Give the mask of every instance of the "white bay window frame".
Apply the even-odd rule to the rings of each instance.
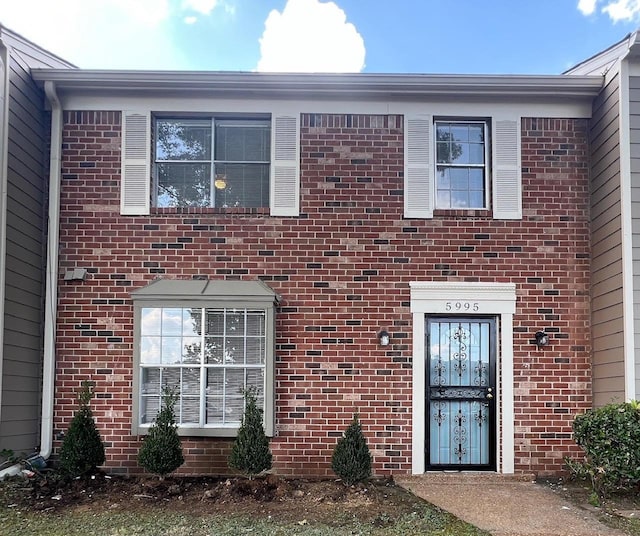
[[[143,369],[199,369],[199,414],[198,423],[179,424],[178,433],[183,436],[226,437],[235,437],[240,425],[239,421],[228,423],[220,422],[206,423],[206,405],[209,399],[206,392],[208,370],[234,369],[239,370],[262,369],[264,384],[262,391],[264,425],[266,434],[273,437],[275,430],[275,392],[274,388],[275,374],[275,306],[280,299],[270,288],[258,281],[202,281],[160,280],[132,293],[134,301],[134,336],[133,405],[132,434],[145,436],[153,422],[142,422]],[[163,309],[197,309],[202,311],[201,337],[204,343],[206,310],[227,311],[244,311],[259,312],[264,315],[264,363],[233,365],[226,363],[212,365],[205,363],[203,344],[199,363],[174,364],[161,363],[159,356],[157,363],[143,363],[141,358],[142,344],[142,312],[146,309]],[[233,398],[237,400],[241,393],[233,393]]]

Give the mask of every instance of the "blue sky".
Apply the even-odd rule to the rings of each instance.
[[[195,70],[355,72],[502,74],[556,74],[617,42],[640,25],[640,0],[393,0],[96,0],[5,0],[0,10],[0,23],[83,68]]]

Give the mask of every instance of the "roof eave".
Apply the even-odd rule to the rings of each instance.
[[[188,93],[242,93],[289,95],[338,95],[399,96],[444,95],[454,93],[458,95],[491,96],[511,95],[516,96],[594,97],[601,89],[603,80],[601,76],[579,76],[553,75],[549,76],[479,75],[416,75],[394,74],[314,74],[223,72],[137,71],[34,69],[31,73],[37,82],[52,81],[61,91],[102,92],[156,92],[178,91]]]

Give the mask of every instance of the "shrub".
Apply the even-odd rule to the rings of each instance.
[[[573,474],[590,478],[594,491],[602,497],[618,488],[630,487],[640,483],[640,405],[633,401],[628,403],[612,404],[588,411],[584,414],[576,417],[573,424],[575,442],[585,451],[585,458],[581,461],[572,461],[567,464]]]
[[[342,438],[339,439],[334,449],[332,457],[332,470],[341,478],[345,485],[350,486],[358,482],[365,480],[371,476],[372,458],[357,415],[355,414],[351,423],[345,432]]]
[[[105,462],[105,448],[95,423],[89,403],[93,395],[90,382],[83,380],[79,398],[80,407],[74,416],[64,437],[60,451],[59,462],[62,471],[71,476],[78,476],[95,471],[97,467]]]
[[[251,478],[257,474],[272,468],[272,456],[269,446],[269,441],[264,431],[262,415],[262,411],[257,405],[257,399],[255,387],[244,390],[245,408],[241,425],[233,445],[228,465],[246,474]]]
[[[144,439],[138,455],[138,463],[147,471],[159,475],[161,480],[168,474],[174,471],[184,463],[181,441],[177,431],[174,407],[177,399],[175,394],[169,390],[164,390],[162,398],[162,406],[148,434]]]

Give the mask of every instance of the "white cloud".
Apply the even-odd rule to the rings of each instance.
[[[278,72],[360,72],[365,66],[365,47],[363,39],[353,24],[347,22],[345,12],[333,2],[322,2],[318,0],[288,0],[282,12],[272,9],[265,22],[265,31],[260,39],[261,57],[257,66],[257,71]]]
[[[182,5],[183,9],[190,9],[204,15],[208,15],[214,10],[218,3],[218,0],[183,0]]]
[[[640,13],[640,0],[617,0],[609,3],[601,11],[608,13],[609,17],[615,22],[624,21],[638,20]]]
[[[606,13],[613,22],[636,22],[640,21],[640,0],[579,0],[578,5],[578,10],[585,16],[591,15],[595,12],[597,5],[602,5],[601,12]]]
[[[596,0],[579,0],[578,5],[578,9],[583,15],[587,16],[593,14],[595,10],[596,4]]]
[[[83,68],[148,69],[187,69],[190,64],[187,54],[181,50],[179,44],[172,41],[172,26],[179,21],[189,24],[195,23],[199,16],[208,16],[218,6],[225,6],[226,12],[233,7],[232,0],[122,0],[19,0],[21,1],[4,1],[0,15],[2,24],[46,49]]]

